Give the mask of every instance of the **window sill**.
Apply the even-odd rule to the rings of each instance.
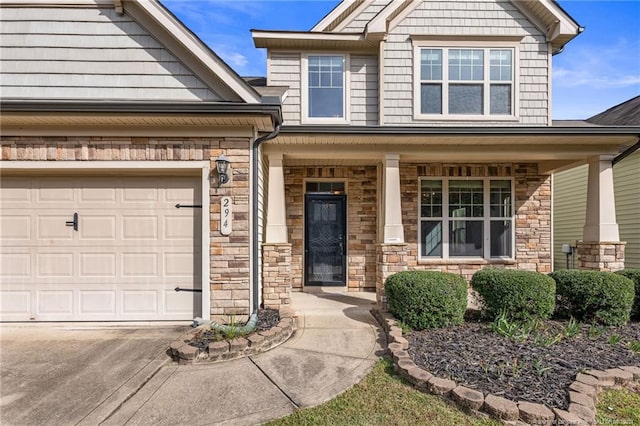
[[[465,122],[469,121],[482,122],[519,122],[519,117],[512,115],[448,115],[440,115],[436,114],[430,115],[424,115],[420,114],[418,115],[414,115],[414,120],[419,121],[458,121]]]
[[[461,264],[466,265],[514,265],[517,263],[515,259],[492,259],[470,258],[453,258],[448,259],[435,258],[431,259],[418,259],[418,265],[457,265]]]
[[[309,117],[301,119],[301,124],[306,125],[349,125],[350,121],[344,118],[307,118]]]

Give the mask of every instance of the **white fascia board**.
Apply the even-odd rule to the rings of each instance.
[[[300,32],[276,31],[252,30],[252,36],[254,41],[254,45],[259,48],[268,48],[271,41],[279,41],[283,40],[294,41],[330,41],[355,42],[364,40],[362,33],[334,33],[312,32]]]
[[[315,32],[319,31],[320,32],[325,31],[327,27],[328,27],[338,19],[342,13],[348,9],[356,0],[343,0],[319,22],[309,31]]]
[[[532,0],[545,8],[548,12],[554,16],[553,22],[549,22],[542,17],[537,15],[527,7],[527,3],[520,0],[511,0],[512,4],[529,19],[532,23],[546,34],[547,40],[552,42],[560,36],[569,36],[573,37],[580,33],[581,27],[563,10],[554,1],[548,0]]]
[[[227,65],[219,58],[213,56],[209,50],[203,46],[200,41],[195,39],[183,25],[154,0],[147,0],[133,3],[137,6],[167,31],[180,44],[193,53],[234,92],[245,102],[250,103],[260,103],[261,99],[260,95],[245,82]],[[124,1],[125,9],[132,4]]]
[[[367,24],[365,32],[366,34],[387,33],[391,28],[389,18],[394,14],[399,14],[411,4],[409,10],[415,9],[420,3],[420,1],[403,0],[405,1],[396,0],[389,3]]]

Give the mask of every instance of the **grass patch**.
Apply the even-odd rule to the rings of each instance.
[[[620,389],[611,389],[603,392],[598,395],[599,401],[596,411],[596,424],[636,425],[640,424],[640,393],[634,392],[626,388]]]
[[[455,408],[438,397],[418,391],[402,379],[394,375],[391,361],[383,357],[375,366],[373,370],[359,383],[334,399],[319,406],[300,410],[288,416],[272,422],[267,425],[390,425],[414,425],[418,424],[449,425],[477,425],[498,426],[499,422],[470,416]]]

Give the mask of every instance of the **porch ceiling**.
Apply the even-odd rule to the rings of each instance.
[[[513,131],[507,134],[474,134],[472,130],[459,134],[416,134],[395,134],[387,132],[380,134],[297,133],[288,129],[264,147],[265,152],[282,153],[287,164],[296,165],[308,165],[375,164],[383,159],[384,153],[398,153],[401,161],[416,162],[434,161],[439,162],[538,162],[541,173],[549,173],[585,162],[588,158],[599,155],[609,155],[614,156],[638,141],[638,133],[617,134],[613,132],[607,133],[585,134],[584,129],[578,133],[562,132],[555,133],[545,132],[518,134]]]

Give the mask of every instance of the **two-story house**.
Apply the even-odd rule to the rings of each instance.
[[[611,161],[620,151],[638,142],[638,128],[591,127],[552,121],[551,98],[552,57],[583,30],[555,1],[468,0],[436,1],[343,0],[308,32],[252,30],[255,46],[267,49],[267,85],[284,89],[282,104],[284,122],[278,137],[263,146],[265,229],[265,252],[276,251],[280,257],[271,256],[264,264],[284,271],[291,256],[290,278],[294,291],[315,286],[337,286],[355,290],[376,290],[381,301],[383,281],[390,273],[410,269],[444,270],[468,277],[487,266],[548,272],[552,271],[552,173],[577,163],[589,163],[591,194],[583,240],[581,266],[596,269],[619,269],[623,266],[624,246],[619,240],[612,199]]]

